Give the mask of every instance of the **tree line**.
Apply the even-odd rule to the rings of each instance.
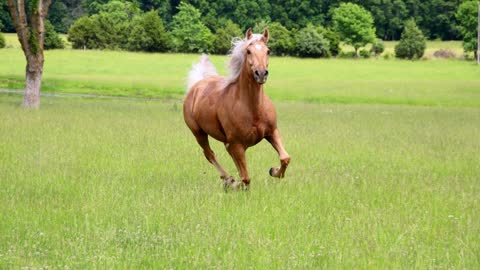
[[[222,20],[229,19],[240,27],[243,31],[261,21],[272,22],[278,22],[289,30],[305,28],[308,24],[328,26],[332,24],[332,10],[336,8],[343,2],[350,2],[360,5],[372,14],[377,37],[384,40],[398,40],[404,27],[404,22],[408,19],[413,18],[421,30],[428,39],[452,40],[461,38],[457,20],[455,14],[459,6],[464,0],[314,0],[221,0],[217,1],[199,0],[184,0],[183,2],[190,4],[199,10],[203,23],[213,32],[222,26]],[[94,15],[102,12],[102,6],[112,0],[53,0],[48,17],[57,32],[66,33],[72,24],[81,17]],[[168,29],[173,22],[173,18],[179,11],[180,0],[122,0],[129,2],[144,12],[157,10],[163,22]],[[0,8],[0,24],[3,24],[3,31],[14,32],[14,27],[9,17],[6,1],[2,1]]]
[[[74,48],[95,49],[118,49],[134,51],[161,52],[204,52],[222,54],[227,53],[231,45],[231,39],[242,35],[247,27],[253,27],[255,32],[260,32],[265,28],[270,29],[272,38],[269,45],[274,55],[291,55],[303,57],[323,57],[336,56],[341,53],[339,45],[341,41],[354,47],[356,57],[359,49],[369,43],[373,44],[371,52],[360,50],[360,55],[368,57],[372,54],[377,54],[383,50],[382,40],[399,39],[409,22],[413,22],[423,37],[447,39],[463,37],[465,52],[476,51],[476,1],[455,1],[377,0],[355,1],[320,0],[306,1],[267,1],[227,0],[211,2],[204,0],[166,1],[154,0],[53,0],[47,19],[45,48],[61,48],[63,44],[54,32],[68,32],[68,38]],[[3,7],[0,11],[0,30],[9,31],[12,26],[8,15]],[[0,48],[2,40],[0,35]]]

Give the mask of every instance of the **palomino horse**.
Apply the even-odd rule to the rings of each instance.
[[[240,187],[247,188],[250,183],[245,156],[245,152],[248,147],[255,145],[263,139],[267,139],[278,153],[280,158],[281,166],[269,169],[270,175],[274,177],[283,178],[290,159],[282,144],[280,133],[277,127],[276,112],[271,100],[264,92],[263,86],[268,76],[269,50],[267,46],[269,33],[266,29],[263,34],[252,34],[252,29],[248,29],[244,40],[236,40],[231,52],[229,65],[230,74],[227,78],[218,76],[215,68],[206,55],[202,55],[200,62],[193,66],[189,74],[187,94],[184,103],[184,119],[199,144],[203,148],[204,154],[208,161],[216,167],[225,183],[225,189],[232,187],[238,188]],[[239,172],[241,181],[235,181],[233,177],[229,176],[216,160],[215,155],[209,145],[208,135],[224,143],[226,149],[231,156]]]

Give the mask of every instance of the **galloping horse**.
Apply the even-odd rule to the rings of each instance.
[[[270,99],[264,92],[263,86],[268,77],[269,51],[267,44],[269,37],[269,33],[266,29],[263,34],[252,34],[252,29],[248,29],[244,39],[234,41],[229,63],[230,75],[226,78],[218,75],[215,68],[206,55],[202,55],[200,62],[193,66],[188,78],[188,87],[183,109],[185,122],[195,136],[198,143],[203,149],[206,159],[215,166],[224,182],[226,191],[229,187],[240,188],[248,188],[250,181],[247,169],[245,154],[246,149],[256,144],[265,138],[279,154],[281,166],[270,169],[269,174],[274,177],[283,178],[288,165],[290,161],[290,157],[283,147],[279,130],[277,129],[276,111]],[[236,180],[227,173],[215,159],[215,155],[209,145],[208,135],[224,143],[226,149],[231,156],[239,172],[241,182]]]

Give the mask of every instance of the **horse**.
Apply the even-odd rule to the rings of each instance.
[[[230,74],[226,77],[219,76],[214,66],[209,60],[208,56],[203,54],[198,63],[194,65],[189,73],[187,91],[183,106],[184,121],[193,134],[201,147],[206,158],[218,171],[224,182],[224,189],[248,189],[251,180],[247,170],[245,153],[248,148],[257,144],[263,139],[267,140],[279,154],[280,166],[270,168],[269,173],[272,177],[283,178],[291,159],[283,145],[280,132],[277,126],[277,116],[275,108],[271,100],[264,92],[264,85],[267,81],[270,50],[267,45],[269,37],[269,32],[266,28],[262,34],[254,34],[248,28],[244,39],[237,39],[232,42],[233,46],[231,50],[229,64]],[[217,161],[209,143],[209,136],[224,143],[227,151],[233,160],[239,173],[240,180],[238,181],[227,173]]]

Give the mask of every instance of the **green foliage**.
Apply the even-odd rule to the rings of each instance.
[[[220,25],[216,32],[214,36],[215,39],[213,45],[214,49],[213,52],[217,54],[227,54],[230,49],[232,45],[232,39],[236,37],[242,38],[242,32],[239,26],[234,23],[230,20],[223,20],[218,24]]]
[[[375,35],[375,27],[374,29],[372,14],[360,6],[352,3],[342,3],[339,7],[333,10],[333,22],[334,30],[340,34],[340,40],[354,47],[355,51],[369,43],[374,41]]]
[[[72,44],[72,48],[103,49],[113,49],[126,48],[128,44],[127,38],[129,23],[134,17],[139,15],[140,11],[133,3],[114,0],[98,8],[100,9],[99,13],[92,16],[80,19],[69,29],[69,40]]]
[[[292,35],[288,29],[278,22],[274,22],[267,25],[270,35],[268,45],[272,53],[272,55],[283,56],[292,54],[294,49],[295,44],[294,39]]]
[[[329,57],[329,42],[324,38],[322,34],[317,31],[316,27],[310,24],[304,28],[299,31],[296,35],[295,40],[295,44],[296,54],[301,57],[310,57],[314,58],[319,57]]]
[[[98,26],[93,22],[92,18],[88,17],[82,17],[73,24],[70,28],[68,34],[68,41],[72,43],[72,48],[77,49],[84,49],[82,48],[90,49],[94,49],[99,47],[98,42],[99,44],[99,38],[97,35],[97,29],[99,32]]]
[[[193,6],[182,1],[177,8],[179,11],[173,18],[172,26],[173,46],[174,50],[178,52],[187,52],[191,53],[206,52],[212,51],[213,47],[214,37],[210,30],[203,24],[200,18],[200,12]]]
[[[136,51],[159,52],[164,52],[168,50],[170,46],[170,35],[166,31],[163,25],[163,22],[156,11],[151,11],[139,16],[135,17],[129,26],[128,42],[127,46],[128,50]]]
[[[63,41],[55,30],[53,25],[47,20],[45,20],[45,31],[44,48],[45,50],[54,49],[63,49],[64,45]]]
[[[6,45],[6,41],[4,36],[0,31],[0,48],[4,48]]]
[[[465,52],[474,52],[476,58],[477,50],[477,31],[478,5],[478,1],[466,1],[460,5],[456,14],[456,17],[459,23],[458,28],[463,38],[463,46]]]
[[[370,52],[376,56],[377,56],[381,55],[384,51],[385,50],[385,46],[382,40],[381,39],[377,39],[376,41],[372,43],[372,48],[371,46]]]
[[[67,16],[68,10],[66,4],[62,1],[57,1],[52,1],[52,3],[49,8],[47,16],[47,20],[52,24],[56,32],[66,33],[68,30],[68,28],[65,21]]]
[[[340,39],[339,34],[333,31],[333,30],[329,28],[317,27],[317,31],[323,35],[328,41],[329,43],[329,49],[330,55],[335,56],[336,56],[340,53],[341,49],[340,44]]]
[[[421,58],[424,54],[426,47],[426,42],[425,38],[413,19],[410,19],[405,24],[405,28],[403,32],[399,43],[395,47],[395,51],[396,57],[400,58],[413,59],[417,59]]]
[[[361,49],[359,52],[360,57],[365,58],[370,58],[371,54],[371,52],[370,51],[365,49]]]

